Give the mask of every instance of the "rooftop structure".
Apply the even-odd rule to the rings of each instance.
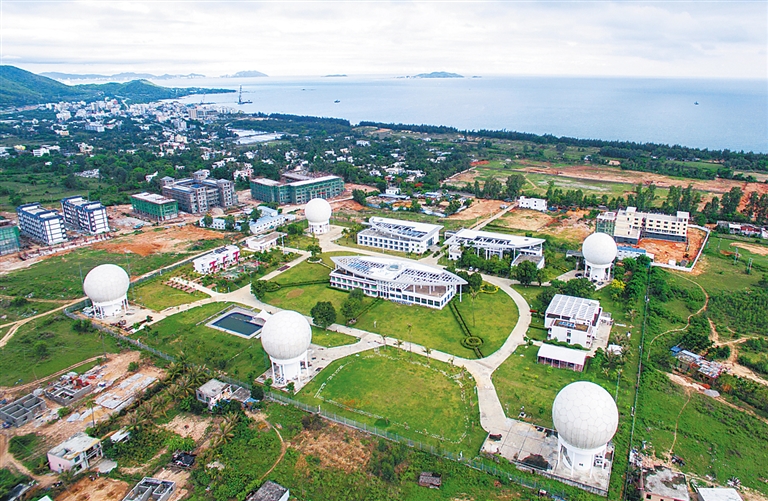
[[[194,271],[201,274],[207,274],[215,272],[238,263],[240,258],[240,249],[234,245],[227,245],[193,260]]]
[[[319,198],[314,198],[307,203],[304,210],[309,226],[309,232],[315,235],[327,233],[330,229],[330,219],[332,212],[331,206],[326,200]]]
[[[31,393],[0,407],[0,421],[8,423],[12,426],[19,427],[33,420],[47,409],[45,402],[40,398]]]
[[[59,445],[50,450],[47,455],[49,461],[49,465],[51,470],[58,473],[71,470],[75,473],[79,472],[90,467],[90,463],[96,459],[102,456],[102,449],[100,440],[89,436],[83,432],[79,432],[74,435]]]
[[[109,228],[106,208],[98,201],[90,201],[80,196],[75,196],[62,199],[61,204],[64,219],[65,223],[76,229],[86,232],[93,235],[108,232]]]
[[[553,422],[558,433],[558,442],[559,446],[558,459],[563,458],[573,474],[573,470],[592,470],[595,466],[602,468],[605,463],[605,456],[607,445],[613,437],[617,429],[619,416],[617,407],[611,395],[603,388],[597,384],[585,381],[577,381],[566,386],[558,394],[553,402],[552,415]]]
[[[63,242],[67,240],[64,228],[64,219],[58,211],[43,208],[39,203],[32,203],[18,206],[16,210],[18,217],[20,230],[22,234],[45,245],[54,245]]]
[[[295,181],[282,182],[264,178],[252,179],[250,184],[252,198],[266,202],[273,202],[280,205],[291,204],[304,204],[315,198],[328,199],[341,195],[344,190],[344,183],[341,177],[335,176],[325,176],[314,178],[306,178]],[[283,177],[289,180],[292,176],[287,174]]]
[[[594,282],[603,282],[611,279],[611,268],[618,252],[616,243],[612,237],[606,233],[597,232],[588,236],[583,243],[582,252],[585,262],[585,276]]]
[[[595,337],[602,312],[599,301],[560,294],[556,294],[546,309],[544,322],[548,332],[548,339],[553,339],[571,344],[578,344],[586,348],[590,347]]]
[[[440,231],[444,226],[402,220],[378,217],[371,217],[367,223],[369,227],[357,233],[357,244],[382,249],[399,251],[409,253],[425,253],[429,247],[438,243]]]
[[[133,212],[142,217],[158,222],[174,219],[178,217],[178,201],[158,194],[143,192],[131,196],[131,203]]]
[[[288,501],[290,493],[288,489],[274,482],[268,480],[256,491],[248,495],[245,499],[245,501]]]
[[[282,238],[287,234],[278,231],[274,231],[270,233],[263,235],[249,237],[245,240],[245,244],[248,249],[249,250],[257,252],[263,252],[278,246],[282,242]]]
[[[637,244],[641,238],[648,238],[675,241],[686,241],[689,216],[688,212],[679,211],[674,215],[640,212],[634,207],[629,207],[615,212],[606,212],[597,216],[596,231],[607,233],[612,236],[617,243]]]
[[[176,485],[174,481],[165,480],[161,480],[149,477],[144,477],[123,499],[123,501],[167,501],[173,493]]]
[[[302,367],[308,371],[308,350],[311,343],[312,335],[311,326],[304,316],[294,311],[283,310],[274,314],[267,319],[261,331],[261,340],[263,348],[270,357],[274,383],[280,387],[292,380],[300,380]]]
[[[250,398],[250,392],[246,389],[239,386],[222,382],[216,379],[211,379],[195,391],[197,400],[207,405],[209,409],[213,409],[221,401],[230,401],[235,400],[244,403]]]
[[[744,501],[735,488],[697,488],[698,501]]]
[[[541,364],[546,364],[556,368],[568,369],[578,372],[582,372],[585,366],[586,362],[587,351],[567,348],[551,344],[543,343],[540,347],[537,354],[537,362]]]
[[[659,465],[653,470],[641,470],[640,483],[641,499],[648,501],[689,501],[690,497],[687,486],[687,482],[684,474]]]
[[[130,286],[130,279],[127,273],[119,266],[112,264],[103,264],[94,268],[86,275],[83,285],[84,292],[91,301],[94,309],[94,315],[99,318],[116,315],[128,308],[127,293]]]
[[[259,219],[250,223],[250,232],[255,235],[274,229],[296,219],[295,214],[283,213],[279,212],[279,211],[263,205],[257,207],[261,213]]]
[[[455,296],[457,289],[467,283],[463,279],[447,271],[410,261],[393,258],[361,256],[340,256],[331,258],[336,268],[330,273],[330,286],[344,290],[361,289],[367,296],[378,297],[405,304],[414,304],[441,309]]]
[[[432,488],[439,489],[442,483],[442,475],[437,473],[429,472],[422,472],[419,477],[418,482],[419,486]]]
[[[513,263],[520,256],[525,255],[543,257],[543,249],[544,239],[518,236],[514,235],[467,229],[461,229],[448,238],[445,242],[449,249],[449,259],[456,260],[460,258],[464,248],[474,249],[478,255],[483,251],[485,259],[495,256],[502,258],[505,254],[511,256]],[[544,260],[540,258],[540,264],[539,268],[543,268]]]
[[[163,196],[177,200],[179,210],[193,214],[207,213],[213,207],[227,208],[238,204],[234,181],[221,179],[215,180],[206,178],[198,171],[193,179],[184,179],[178,180],[168,177],[162,179],[162,190]]]
[[[699,355],[690,351],[681,349],[676,346],[671,350],[677,361],[678,368],[685,371],[697,373],[707,380],[713,380],[718,378],[726,370],[724,365],[714,361],[710,361]]]
[[[545,212],[547,211],[547,200],[539,198],[531,198],[523,196],[518,197],[518,207],[528,209],[540,211]]]
[[[63,406],[67,406],[82,398],[94,390],[94,386],[88,380],[73,373],[62,376],[59,380],[44,390],[45,395],[49,398]]]
[[[11,220],[5,219],[0,220],[0,256],[9,254],[20,251],[19,228]]]

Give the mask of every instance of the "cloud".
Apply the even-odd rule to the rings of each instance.
[[[483,1],[479,2],[403,1],[340,2],[306,1],[113,2],[99,1],[33,3],[4,0],[2,4],[2,52],[20,58],[13,61],[34,71],[44,71],[52,65],[73,71],[115,71],[196,72],[216,75],[254,68],[272,75],[365,74],[402,74],[438,70],[483,74],[679,76],[764,78],[768,72],[766,58],[768,5],[763,2],[628,2],[622,1],[564,2]]]

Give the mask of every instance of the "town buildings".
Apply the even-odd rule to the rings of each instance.
[[[176,483],[173,481],[156,479],[149,477],[144,477],[139,483],[135,485],[123,499],[123,501],[167,501],[171,496],[175,490]]]
[[[20,251],[19,228],[11,220],[3,219],[5,220],[0,220],[0,255],[5,255]]]
[[[107,213],[107,209],[98,201],[90,201],[80,196],[73,196],[61,200],[61,204],[64,221],[67,225],[92,235],[108,232],[109,228]]]
[[[192,214],[206,213],[213,207],[227,208],[236,205],[238,201],[234,182],[222,179],[207,179],[207,171],[198,171],[193,174],[193,178],[177,180],[170,177],[165,177],[161,180],[163,196],[177,201],[179,210]]]
[[[637,244],[641,238],[657,239],[684,242],[687,238],[688,221],[690,217],[688,212],[679,211],[674,215],[640,212],[634,207],[629,207],[615,212],[606,212],[597,216],[596,227],[596,232],[606,233],[612,236],[617,243]]]
[[[174,199],[156,194],[142,192],[131,196],[132,211],[140,217],[159,222],[174,219],[178,217],[178,202]]]
[[[304,204],[315,198],[327,199],[341,195],[344,190],[344,183],[341,177],[335,176],[326,176],[315,178],[293,174],[284,174],[285,181],[276,181],[264,178],[252,179],[250,184],[251,188],[251,194],[253,199],[282,205],[287,204]]]
[[[195,394],[197,400],[205,404],[211,411],[219,402],[234,400],[244,404],[250,397],[250,392],[246,389],[242,387],[222,382],[216,379],[212,379],[197,389]]]
[[[438,243],[439,239],[439,233],[444,226],[379,217],[371,217],[367,223],[369,227],[357,233],[357,244],[371,247],[408,253],[425,253],[429,247]]]
[[[330,286],[344,290],[361,289],[367,296],[378,297],[405,304],[412,304],[441,309],[455,296],[459,288],[467,283],[463,279],[447,271],[413,262],[394,258],[359,256],[330,257],[336,266],[330,275]]]
[[[19,206],[16,210],[18,217],[20,230],[22,234],[36,241],[45,245],[54,245],[63,242],[67,240],[64,227],[64,219],[58,211],[43,208],[39,203],[30,203]]]
[[[687,482],[684,474],[679,472],[675,472],[668,468],[661,466],[647,470],[645,469],[641,470],[639,489],[643,501],[690,501],[690,497],[687,486]]]
[[[234,245],[227,245],[193,260],[194,271],[201,274],[207,274],[215,272],[238,263],[240,258],[240,249]]]
[[[282,213],[279,211],[263,205],[256,207],[261,211],[261,216],[258,220],[250,222],[250,232],[255,235],[274,229],[296,219],[295,214]]]
[[[465,248],[473,249],[478,256],[482,253],[484,258],[488,259],[494,256],[501,258],[505,255],[511,255],[513,266],[522,261],[523,255],[534,261],[539,269],[543,268],[545,264],[543,249],[544,239],[518,236],[514,235],[467,229],[461,229],[448,238],[445,242],[449,250],[448,258],[452,260],[459,260]]]
[[[30,393],[11,402],[1,407],[0,408],[0,421],[10,424],[12,426],[19,427],[33,420],[47,409],[45,402],[42,398]]]
[[[547,200],[539,198],[531,198],[523,196],[518,197],[518,207],[521,208],[535,210],[543,212],[547,212]]]
[[[544,323],[548,333],[548,338],[574,345],[578,344],[586,348],[590,347],[597,333],[602,311],[599,301],[595,300],[556,294],[546,309]]]
[[[90,467],[91,463],[103,456],[101,443],[99,439],[91,437],[81,431],[74,435],[59,445],[51,449],[47,454],[50,469],[55,472],[60,473],[71,470],[75,474]]]

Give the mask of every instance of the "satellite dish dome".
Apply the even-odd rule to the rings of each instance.
[[[331,217],[332,211],[330,204],[324,199],[316,198],[309,201],[305,207],[304,211],[306,219],[311,223],[327,223]]]
[[[584,381],[579,381],[570,384],[563,388],[557,395],[553,403],[552,414],[554,425],[561,439],[571,446],[585,450],[595,449],[606,445],[613,437],[617,429],[619,416],[617,407],[611,395],[603,388],[595,383]]]
[[[609,235],[605,233],[593,233],[587,237],[583,243],[582,252],[584,258],[589,264],[599,266],[608,266],[615,260],[618,251],[617,246],[613,238]]]
[[[288,310],[284,310],[270,316],[266,321],[261,331],[261,339],[263,348],[273,360],[290,360],[298,357],[306,353],[310,345],[312,336],[311,326],[304,316],[297,312]]]
[[[123,268],[114,264],[102,264],[92,269],[87,275],[84,281],[83,286],[84,292],[93,303],[106,303],[119,300],[125,297],[130,285],[130,278]]]

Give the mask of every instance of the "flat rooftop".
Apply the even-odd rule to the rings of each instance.
[[[556,315],[589,322],[591,323],[597,315],[600,308],[600,301],[560,294],[556,294],[549,305],[546,310],[546,315]]]
[[[168,198],[158,194],[144,192],[132,195],[132,198],[134,198],[152,203],[158,204],[171,203],[175,202],[175,199]]]

